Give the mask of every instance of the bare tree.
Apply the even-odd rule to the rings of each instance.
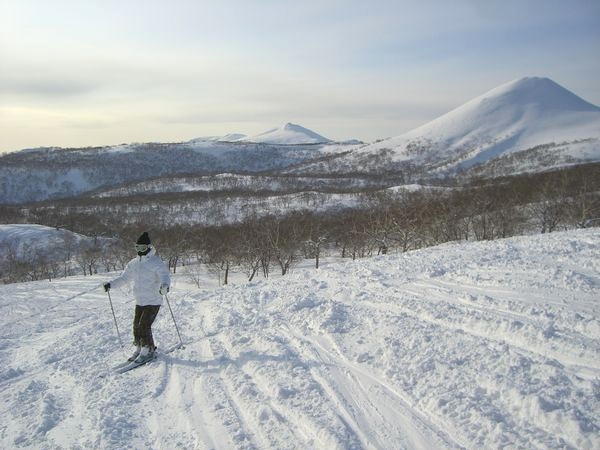
[[[235,235],[232,231],[231,227],[223,227],[219,228],[212,228],[206,230],[207,235],[205,251],[205,259],[208,266],[211,271],[217,274],[219,278],[219,282],[225,285],[228,284],[230,270],[235,265],[236,259],[236,251],[237,243],[235,239]]]
[[[293,217],[285,221],[274,217],[268,217],[261,222],[264,230],[267,245],[271,249],[273,257],[279,266],[281,270],[282,275],[286,275],[297,259],[297,254],[300,247],[300,233],[299,228]]]
[[[321,255],[323,247],[329,240],[330,233],[327,229],[323,221],[318,219],[317,217],[311,216],[310,220],[306,228],[306,239],[304,240],[305,252],[306,257],[315,259],[315,268],[319,269]]]
[[[256,216],[251,216],[238,227],[238,240],[239,244],[238,253],[240,264],[247,276],[251,282],[262,267],[264,276],[268,278],[271,255],[269,247],[266,242],[265,234],[262,225]]]

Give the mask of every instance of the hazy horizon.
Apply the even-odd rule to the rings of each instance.
[[[600,4],[578,0],[570,3],[536,0],[531,2],[462,0],[451,4],[437,0],[393,2],[310,1],[299,3],[230,0],[208,5],[186,0],[170,2],[65,1],[4,0],[0,12],[0,152],[43,146],[71,147],[112,145],[135,142],[178,142],[204,136],[240,133],[253,136],[286,122],[297,123],[333,140],[359,139],[367,142],[400,134],[424,124],[499,85],[524,76],[548,77],[594,105],[600,105],[600,60]]]

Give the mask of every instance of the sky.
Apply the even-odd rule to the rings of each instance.
[[[378,0],[369,3],[362,0],[167,0],[0,0],[0,152],[43,146],[77,147],[139,142],[179,142],[206,136],[222,136],[230,133],[257,134],[288,122],[299,124],[333,140],[359,139],[368,142],[401,134],[426,123],[497,86],[524,76],[547,76],[594,105],[600,105],[600,0]]]

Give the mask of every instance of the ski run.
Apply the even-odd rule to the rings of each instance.
[[[161,355],[153,362],[121,375],[109,370],[128,356],[133,303],[127,290],[111,290],[117,321],[126,348],[120,347],[106,294],[100,286],[111,274],[0,286],[0,448],[60,449],[600,449],[600,228],[474,243],[452,243],[417,251],[358,260],[329,260],[317,270],[306,260],[287,275],[245,283],[242,273],[228,286],[218,286],[215,274],[205,274],[199,290],[183,268],[176,273],[169,299],[186,347],[164,354],[180,342],[166,304],[153,327]]]

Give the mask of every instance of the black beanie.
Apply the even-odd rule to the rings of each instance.
[[[138,239],[136,243],[137,244],[143,244],[150,245],[151,243],[150,239],[147,232],[144,232]]]

